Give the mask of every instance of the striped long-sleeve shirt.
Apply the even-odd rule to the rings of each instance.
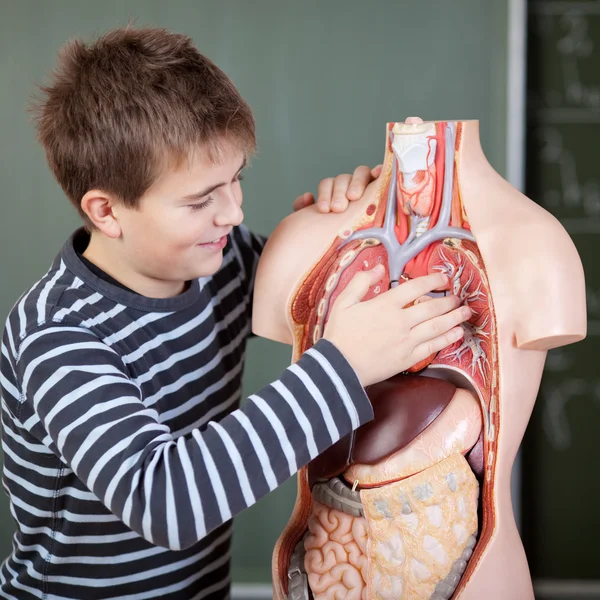
[[[229,555],[232,517],[268,493],[338,439],[372,418],[372,408],[352,368],[334,346],[323,339],[284,372],[281,378],[252,395],[240,408],[240,387],[246,339],[249,333],[252,281],[262,242],[242,227],[234,229],[224,253],[223,267],[213,276],[193,281],[187,291],[172,299],[150,299],[109,283],[89,270],[75,252],[78,236],[69,239],[47,274],[17,302],[6,322],[1,356],[3,477],[16,527],[13,550],[0,569],[0,597],[12,599],[149,599],[176,600],[228,598],[229,591]]]

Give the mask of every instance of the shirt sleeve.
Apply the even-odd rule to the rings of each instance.
[[[248,298],[248,313],[249,323],[252,319],[253,293],[256,272],[261,253],[268,238],[264,236],[253,233],[244,226],[240,225],[234,229],[232,236],[232,246],[244,279],[244,290]],[[253,332],[249,330],[248,337],[251,338],[256,336]]]
[[[374,417],[372,407],[353,369],[332,343],[321,339],[275,381],[247,399],[243,407],[188,434],[175,438],[155,410],[146,407],[140,387],[131,379],[119,355],[83,328],[50,324],[28,335],[21,344],[15,370],[21,397],[16,416],[28,431],[49,447],[120,520],[151,543],[175,550],[187,548],[271,491],[332,444]]]
[[[232,238],[232,246],[239,264],[242,270],[244,280],[247,284],[246,289],[251,296],[253,292],[254,279],[259,259],[268,237],[252,233],[249,229],[242,225],[233,229]]]

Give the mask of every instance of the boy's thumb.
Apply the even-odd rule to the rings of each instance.
[[[354,275],[346,287],[336,300],[336,305],[346,308],[360,302],[368,292],[369,288],[379,282],[385,271],[384,266],[380,264],[375,267],[367,271],[361,271]]]

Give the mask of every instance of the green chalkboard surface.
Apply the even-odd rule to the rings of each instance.
[[[0,2],[0,173],[2,196],[0,212],[0,314],[2,321],[21,292],[43,273],[67,236],[79,224],[76,216],[50,175],[24,109],[35,85],[53,66],[58,48],[75,35],[87,39],[112,27],[125,25],[130,19],[141,25],[161,26],[193,36],[198,47],[228,73],[253,108],[257,121],[259,150],[244,181],[246,223],[257,232],[268,234],[291,209],[293,198],[306,191],[314,191],[322,178],[351,170],[359,164],[375,165],[383,159],[385,124],[416,114],[428,120],[451,119],[480,119],[482,143],[490,161],[500,173],[505,173],[508,0],[380,0],[370,3],[359,0],[302,1],[284,0],[169,0],[54,0],[50,2],[11,0]],[[295,481],[291,481],[239,517],[236,523],[233,561],[235,582],[270,582],[270,555],[275,541],[288,519],[295,498]],[[276,378],[291,359],[290,348],[262,340],[252,340],[248,347],[244,391],[246,396]],[[0,497],[0,557],[9,552],[13,527],[4,495]]]
[[[600,131],[600,2],[531,2],[529,20],[527,194],[559,218],[572,237],[581,256],[586,276],[588,307],[588,337],[584,342],[552,351],[549,355],[539,398],[524,442],[523,491],[523,533],[533,575],[539,579],[600,580],[600,513],[598,509],[600,451],[598,425],[600,421],[600,371],[598,366],[600,343],[600,177],[598,148]]]

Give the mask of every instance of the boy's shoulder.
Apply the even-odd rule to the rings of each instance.
[[[85,303],[87,299],[94,294],[94,290],[89,289],[79,277],[68,268],[60,254],[55,260],[49,270],[23,293],[12,308],[6,320],[5,334],[11,338],[11,347],[18,347],[21,341],[33,331],[49,323],[73,320],[73,324],[82,324],[76,307]]]
[[[232,245],[243,251],[252,251],[260,253],[260,251],[266,240],[266,237],[253,233],[249,228],[242,224],[233,227],[231,234]]]
[[[239,265],[244,272],[245,277],[250,277],[255,270],[258,259],[266,242],[266,237],[253,233],[244,225],[239,225],[234,227],[230,235],[231,242],[228,246],[235,256]]]

